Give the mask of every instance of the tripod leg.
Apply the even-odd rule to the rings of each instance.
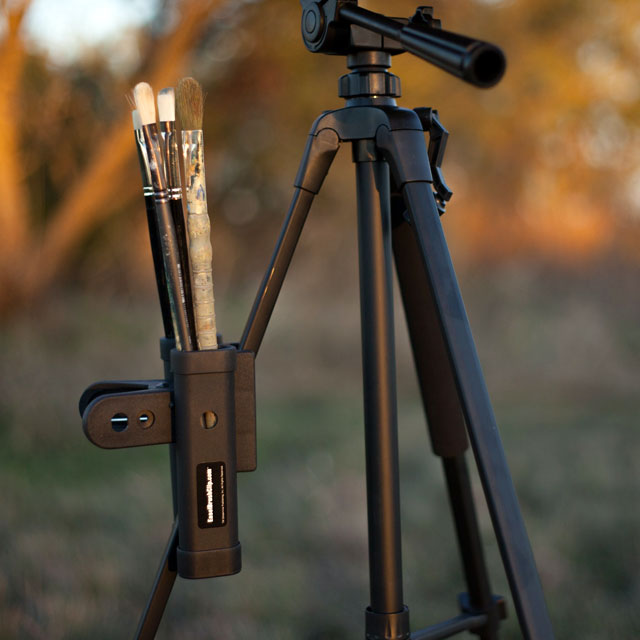
[[[175,520],[171,534],[160,564],[149,599],[140,619],[135,636],[135,640],[153,640],[155,636],[177,575],[176,555],[178,542],[178,521]]]
[[[312,128],[295,183],[296,190],[281,230],[275,249],[251,310],[240,344],[241,349],[257,353],[263,338],[303,227],[314,197],[318,192],[339,147],[340,142],[336,133],[330,129],[323,129],[316,134]]]
[[[496,640],[500,612],[491,592],[464,453],[468,446],[464,421],[450,364],[438,324],[437,314],[433,301],[427,293],[429,289],[421,263],[419,248],[411,228],[404,218],[405,207],[401,197],[396,194],[392,197],[393,233],[393,248],[399,283],[406,315],[412,348],[434,453],[442,458],[451,509],[453,514],[468,592],[468,607],[471,611],[488,613],[488,623],[478,632],[482,640]]]
[[[547,640],[554,638],[538,574],[495,420],[451,260],[447,247],[428,175],[428,161],[422,131],[402,131],[403,142],[409,142],[412,152],[421,149],[422,157],[412,161],[409,171],[415,173],[417,168],[425,168],[421,178],[405,171],[406,164],[394,132],[388,130],[379,132],[377,141],[393,169],[395,182],[400,187],[420,251],[422,265],[437,312],[472,446],[522,631],[526,639]]]
[[[377,160],[374,141],[354,142],[357,179],[363,370],[369,552],[371,606],[367,611],[367,638],[382,637],[392,639],[407,638],[409,633],[408,611],[403,603],[401,548],[397,423],[391,265],[391,237],[389,195],[389,169],[385,162]]]

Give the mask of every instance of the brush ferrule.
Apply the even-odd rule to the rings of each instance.
[[[178,142],[174,121],[161,121],[159,126],[162,137],[164,143],[163,148],[164,160],[166,169],[168,186],[172,199],[181,199],[182,195],[179,162],[179,157]]]
[[[169,194],[167,190],[163,191],[154,191],[154,199],[156,203],[167,203],[170,201]]]
[[[141,129],[134,130],[136,145],[142,180],[144,196],[153,195],[153,188],[147,152],[143,133]]]
[[[182,149],[184,162],[187,199],[187,206],[189,213],[196,214],[207,213],[207,202],[204,163],[204,155],[203,130],[186,130],[182,132]]]
[[[161,144],[156,123],[143,125],[142,129],[145,143],[155,200],[160,203],[169,201],[169,197],[165,167]]]

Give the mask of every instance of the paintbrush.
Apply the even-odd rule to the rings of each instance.
[[[153,193],[153,188],[148,158],[142,130],[142,123],[138,111],[134,108],[132,115],[135,139],[141,173],[151,250],[164,330],[166,338],[173,338],[174,334],[169,297],[157,224]]]
[[[153,188],[153,196],[164,267],[168,288],[171,312],[177,348],[187,351],[193,350],[184,296],[183,277],[177,239],[170,207],[166,175],[156,119],[156,111],[153,90],[148,83],[138,83],[134,89],[134,98],[140,117]]]
[[[175,124],[175,93],[173,88],[166,88],[158,92],[157,98],[159,129],[164,143],[163,150],[170,204],[177,241],[181,268],[182,267],[184,296],[192,344],[196,345],[196,339],[192,292],[189,265],[189,257],[186,233],[185,220],[182,201],[182,192],[178,145]]]
[[[214,349],[218,347],[217,341],[212,274],[212,249],[210,237],[210,221],[207,209],[202,122],[203,118],[203,96],[202,89],[198,82],[192,78],[183,78],[178,85],[176,95],[176,103],[178,116],[182,129],[182,148],[184,165],[187,212],[187,222],[189,237],[189,251],[193,281],[193,293],[197,340],[200,349]]]

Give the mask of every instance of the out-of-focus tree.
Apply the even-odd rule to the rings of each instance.
[[[16,3],[10,10],[5,0],[2,4],[2,10],[5,15],[5,31],[4,38],[0,46],[0,68],[4,71],[0,75],[0,156],[2,160],[0,166],[0,193],[2,197],[3,205],[0,209],[0,226],[4,240],[0,258],[0,269],[3,274],[14,271],[14,265],[22,258],[21,253],[28,240],[28,217],[30,213],[24,172],[23,151],[20,144],[19,132],[15,124],[15,117],[18,107],[23,68],[25,63],[25,52],[20,36],[20,30],[29,2]]]
[[[141,65],[126,77],[114,77],[100,56],[77,62],[69,69],[52,69],[40,56],[27,53],[20,28],[30,4],[28,0],[3,4],[1,8],[7,25],[0,55],[3,72],[0,81],[0,156],[2,163],[0,186],[4,202],[0,219],[3,226],[3,249],[0,255],[0,310],[5,312],[32,301],[61,277],[77,257],[80,246],[101,223],[130,200],[136,183],[130,179],[133,154],[131,117],[123,97],[141,76],[158,88],[174,81],[186,68],[198,44],[210,29],[217,10],[225,4],[220,0],[185,0],[159,5],[157,22],[168,26],[141,43]]]
[[[475,254],[491,260],[517,254],[544,256],[561,261],[580,261],[609,251],[637,259],[640,224],[640,73],[640,4],[619,0],[577,2],[569,0],[479,0],[443,5],[441,12],[448,27],[478,33],[503,45],[509,60],[506,77],[496,88],[472,97],[469,89],[438,77],[435,94],[443,96],[442,116],[452,132],[452,172],[462,186],[459,194],[460,216],[450,216],[459,238]]]
[[[443,169],[455,195],[444,221],[457,250],[469,260],[501,260],[519,256],[573,263],[612,252],[636,259],[640,228],[640,73],[640,4],[619,0],[577,2],[570,0],[464,0],[454,3],[435,3],[435,9],[445,28],[499,43],[508,55],[508,70],[501,84],[487,91],[471,87],[406,53],[394,59],[392,71],[401,77],[403,86],[402,107],[429,106],[437,108],[451,135]],[[336,78],[347,71],[344,59],[309,54],[300,43],[298,3],[273,0],[254,7],[254,19],[248,18],[243,29],[253,48],[234,65],[235,80],[225,89],[225,98],[208,111],[210,129],[223,122],[215,134],[222,170],[216,177],[220,208],[250,236],[270,219],[275,184],[289,187],[296,165],[268,162],[283,147],[297,160],[306,127],[320,110],[339,107]],[[352,212],[335,206],[353,186],[352,175],[333,172],[323,188],[333,204],[321,215],[335,220]],[[412,1],[370,0],[359,4],[390,15],[411,16],[417,5]],[[274,216],[279,220],[288,196],[282,192]],[[260,207],[260,221],[246,214],[256,209]]]
[[[186,74],[197,76],[208,92],[205,114],[209,200],[215,219],[217,261],[237,284],[262,265],[267,250],[254,250],[264,239],[271,240],[279,225],[309,125],[320,111],[341,106],[336,79],[347,70],[343,59],[311,54],[304,49],[299,36],[300,5],[292,0],[230,1],[220,0],[159,2],[154,27],[139,33],[140,65],[126,74],[113,71],[99,50],[64,67],[51,65],[44,55],[27,50],[20,26],[29,8],[28,0],[1,4],[6,24],[0,49],[0,191],[3,197],[0,266],[0,313],[37,301],[40,293],[70,278],[95,283],[97,273],[125,276],[115,280],[137,286],[135,272],[148,261],[129,113],[122,96],[141,78],[160,88]],[[443,221],[456,248],[471,259],[501,259],[519,255],[577,260],[607,251],[637,256],[640,214],[640,76],[640,5],[623,0],[465,0],[434,4],[445,28],[497,42],[505,49],[509,62],[506,77],[496,88],[482,92],[406,54],[394,59],[393,71],[403,79],[402,106],[435,106],[451,136],[443,170],[456,195]],[[333,249],[324,238],[351,213],[352,174],[339,168],[333,171],[318,202],[327,234],[316,243],[314,260],[340,272],[341,232]],[[411,16],[416,2],[370,0],[362,6],[401,16]]]

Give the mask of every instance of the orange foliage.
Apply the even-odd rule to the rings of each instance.
[[[199,77],[208,92],[205,121],[210,206],[217,214],[214,224],[225,269],[238,282],[261,267],[281,220],[308,130],[317,113],[343,105],[336,92],[337,78],[347,72],[345,59],[309,54],[299,38],[300,5],[290,0],[274,0],[239,3],[226,0],[179,0],[174,22],[167,11],[164,34],[149,39],[138,68],[128,78],[116,78],[93,60],[78,61],[75,69],[58,69],[39,63],[52,99],[45,114],[32,107],[17,128],[9,116],[25,92],[26,72],[34,62],[24,50],[19,25],[29,1],[3,6],[8,26],[0,47],[0,140],[3,244],[0,254],[0,312],[29,302],[73,272],[89,274],[96,248],[113,274],[132,272],[148,259],[148,247],[109,251],[92,240],[99,228],[101,239],[113,244],[136,238],[144,223],[129,115],[121,96],[140,76],[158,86],[173,82],[185,72]],[[409,55],[395,56],[392,71],[402,78],[404,96],[398,103],[405,107],[435,106],[451,135],[443,170],[455,194],[444,220],[452,243],[463,259],[496,261],[521,254],[574,263],[611,250],[631,259],[639,258],[637,245],[640,197],[632,187],[640,172],[640,79],[636,65],[640,49],[640,4],[621,0],[599,3],[547,0],[513,2],[463,0],[435,5],[445,28],[496,42],[505,49],[509,66],[503,82],[487,92],[472,88]],[[353,176],[334,170],[314,208],[328,225],[337,227],[352,220]],[[368,0],[362,6],[405,17],[415,10],[415,0]],[[61,98],[60,85],[73,91],[77,71],[83,71],[95,86],[73,110],[68,105],[76,96]],[[36,172],[27,168],[49,153],[47,164]],[[309,248],[323,258],[327,246]]]

